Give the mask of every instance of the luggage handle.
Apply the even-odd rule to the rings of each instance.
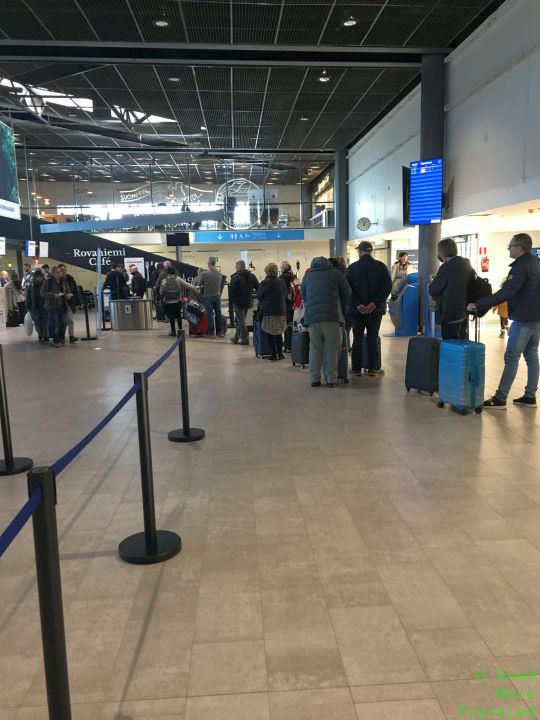
[[[475,334],[475,342],[478,343],[480,342],[480,319],[477,313],[475,312],[470,312],[471,316],[474,318]]]

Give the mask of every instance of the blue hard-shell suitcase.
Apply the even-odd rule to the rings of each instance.
[[[268,358],[272,357],[272,351],[270,347],[269,339],[267,334],[263,332],[260,319],[254,319],[253,340],[255,355],[259,358]]]
[[[481,413],[484,399],[485,371],[485,345],[481,343],[467,340],[449,340],[441,342],[439,362],[439,399],[438,406],[443,408],[445,403],[450,404],[452,408],[464,415],[468,414],[469,410],[473,410],[477,413]]]

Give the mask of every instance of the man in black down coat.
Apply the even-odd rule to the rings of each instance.
[[[429,286],[429,294],[437,301],[439,321],[441,325],[442,340],[468,339],[468,323],[467,306],[469,289],[475,274],[469,260],[458,255],[457,245],[453,239],[447,238],[440,241],[438,245],[439,258],[442,263],[437,274]]]
[[[347,314],[351,321],[353,332],[352,365],[353,373],[360,375],[365,365],[362,347],[365,330],[367,331],[368,361],[368,374],[374,377],[381,377],[384,373],[381,366],[381,359],[379,349],[379,332],[383,316],[386,312],[386,301],[391,291],[392,283],[390,274],[385,264],[372,258],[373,244],[368,241],[362,241],[357,248],[360,255],[359,260],[349,266],[345,276],[351,287],[352,293],[348,307]]]

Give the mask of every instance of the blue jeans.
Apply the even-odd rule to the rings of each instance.
[[[221,306],[221,300],[220,296],[203,296],[203,302],[206,308],[208,315],[208,332],[209,336],[214,336],[217,329],[217,334],[220,335],[223,333]],[[214,318],[214,310],[215,312],[215,321]]]
[[[31,314],[32,319],[39,339],[48,339],[48,317],[45,309],[41,307],[42,308],[37,308],[35,312]]]
[[[55,342],[64,339],[65,333],[68,323],[67,311],[64,309],[61,310],[57,309],[49,309],[48,313],[49,317],[49,337],[53,339]]]
[[[528,372],[527,384],[525,390],[525,397],[535,397],[538,386],[540,369],[539,363],[538,350],[540,339],[540,321],[528,323],[513,321],[510,329],[506,352],[504,356],[505,366],[495,398],[505,402],[516,376],[521,355],[523,355],[527,364]]]

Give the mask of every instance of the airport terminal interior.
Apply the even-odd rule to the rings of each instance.
[[[448,238],[495,293],[509,276],[516,235],[531,237],[531,264],[540,251],[540,4],[535,0],[77,0],[5,0],[0,23],[0,720],[457,720],[463,718],[535,718],[540,711],[540,438],[537,409],[513,404],[528,383],[523,356],[504,411],[481,406],[498,388],[515,314],[506,321],[500,304],[468,325],[472,343],[441,340],[440,311],[426,288],[439,269],[438,242]],[[231,281],[240,260],[260,283],[273,263],[308,288],[313,258],[341,258],[350,269],[365,240],[390,273],[406,252],[408,275],[384,302],[379,367],[353,372],[349,341],[343,341],[344,377],[312,387],[309,354],[298,360],[295,342],[311,335],[300,300],[285,321],[283,358],[264,351],[264,316],[248,309],[249,344],[237,343]],[[221,275],[222,332],[212,338],[204,296],[187,289],[172,333],[160,273],[198,283],[210,260]],[[485,380],[476,369],[465,378],[478,395],[467,406],[449,406],[443,390],[443,352],[450,345],[485,351]],[[33,289],[36,278],[61,264],[74,285],[73,301],[56,297],[73,322],[53,337],[53,305],[38,319]],[[409,344],[427,342],[441,354],[439,393],[409,388]],[[142,276],[139,298],[131,268]]]

